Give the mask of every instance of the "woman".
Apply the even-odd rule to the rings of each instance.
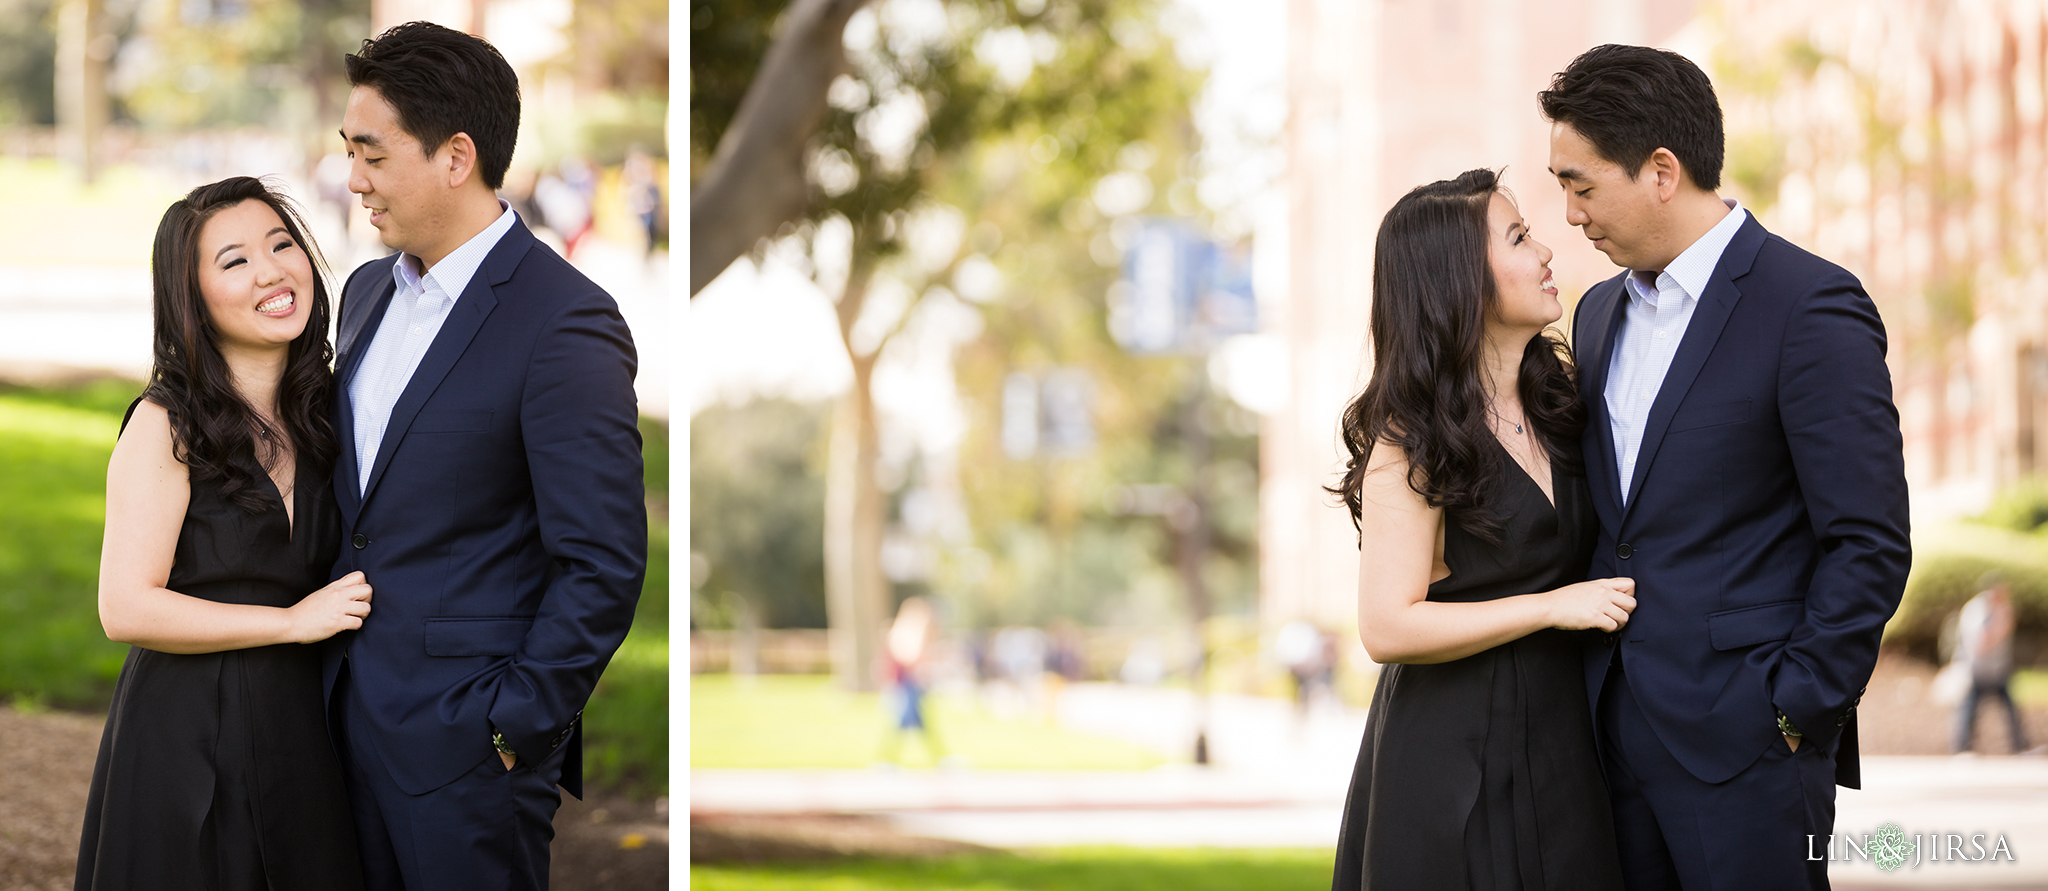
[[[196,189],[166,210],[153,249],[154,365],[150,383],[127,417],[110,462],[98,607],[108,638],[133,645],[116,687],[93,778],[76,876],[77,889],[359,889],[362,881],[341,770],[326,732],[318,650],[306,645],[361,626],[372,594],[359,572],[326,585],[341,536],[328,476],[337,448],[328,415],[331,392],[328,297],[295,208],[257,179],[237,177]]]
[[[1381,670],[1346,807],[1333,889],[1619,889],[1620,878],[1609,806],[1595,751],[1581,665],[1587,638],[1620,628],[1634,606],[1630,579],[1584,580],[1596,529],[1576,448],[1584,423],[1565,346],[1544,331],[1563,314],[1548,268],[1551,252],[1535,240],[1491,171],[1478,170],[1412,190],[1387,213],[1377,239],[1372,311],[1373,378],[1344,414],[1343,433],[1351,460],[1338,488],[1361,533],[1360,635]]]

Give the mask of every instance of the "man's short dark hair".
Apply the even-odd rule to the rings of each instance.
[[[1709,78],[1700,68],[1678,53],[1647,47],[1608,44],[1586,51],[1553,78],[1550,89],[1538,93],[1542,111],[1548,120],[1570,126],[1586,139],[1599,156],[1623,168],[1632,181],[1658,147],[1670,150],[1697,186],[1708,191],[1718,189],[1725,151],[1722,113]]]
[[[515,73],[497,50],[482,39],[428,22],[415,21],[392,27],[345,58],[347,76],[352,86],[372,88],[397,111],[399,126],[430,155],[457,133],[467,133],[476,146],[478,170],[487,186],[494,190],[501,188],[515,147],[520,113],[519,87]]]

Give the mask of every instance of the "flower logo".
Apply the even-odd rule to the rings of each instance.
[[[1905,865],[1917,850],[1917,843],[1906,836],[1897,824],[1889,823],[1879,828],[1876,833],[1867,840],[1866,850],[1873,862],[1883,871],[1893,872]]]

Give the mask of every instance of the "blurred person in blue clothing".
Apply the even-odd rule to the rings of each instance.
[[[926,748],[934,762],[944,762],[944,753],[926,718],[924,704],[927,682],[924,676],[935,624],[931,603],[924,598],[913,596],[903,601],[888,633],[883,659],[884,680],[887,685],[884,704],[892,725],[884,740],[881,757],[884,763],[896,763],[904,737],[913,732],[921,733]]]

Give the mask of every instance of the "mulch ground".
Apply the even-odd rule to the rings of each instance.
[[[57,711],[26,713],[0,707],[0,765],[7,765],[7,781],[0,785],[0,891],[70,891],[84,807],[103,722],[95,717]],[[556,823],[551,887],[556,891],[652,891],[668,888],[668,822],[665,802],[635,802],[623,797],[595,792],[583,802],[565,795]]]

